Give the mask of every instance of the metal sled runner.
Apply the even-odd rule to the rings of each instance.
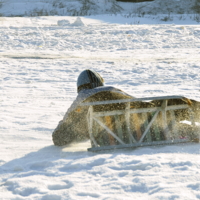
[[[136,98],[130,99],[121,99],[117,100],[101,101],[82,103],[81,106],[89,106],[88,114],[87,115],[88,129],[92,147],[87,150],[90,151],[96,151],[116,149],[127,148],[132,148],[144,146],[150,146],[168,144],[183,143],[191,141],[191,138],[187,137],[187,132],[194,132],[193,126],[195,123],[191,106],[189,100],[180,96],[164,96],[162,97]],[[179,122],[182,120],[187,120],[191,122],[191,125],[185,125]]]

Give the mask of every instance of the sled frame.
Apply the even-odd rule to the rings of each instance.
[[[181,96],[162,96],[160,97],[152,97],[140,98],[126,99],[114,100],[102,101],[82,103],[81,106],[89,106],[87,117],[88,127],[89,134],[92,146],[91,148],[88,148],[88,151],[96,152],[97,151],[117,149],[132,148],[140,147],[142,146],[146,146],[165,145],[190,142],[190,140],[186,138],[184,139],[174,139],[172,136],[167,124],[167,119],[166,112],[169,111],[172,118],[172,129],[175,128],[175,119],[174,110],[184,109],[188,109],[190,113],[191,123],[192,125],[196,123],[193,120],[192,112],[190,107],[187,103],[178,105],[167,106],[168,100],[175,99],[185,99]],[[129,135],[129,142],[128,144],[118,137],[116,133],[114,133],[111,129],[98,119],[98,117],[112,116],[116,116],[118,115],[125,115],[125,120],[127,128],[127,131]],[[151,119],[148,123],[144,131],[141,135],[140,139],[137,141],[132,134],[130,128],[130,114],[134,113],[136,114],[141,113],[154,113]],[[92,131],[94,121],[100,125],[109,134],[119,142],[119,145],[101,146],[96,141]],[[155,141],[145,142],[143,141],[145,137],[151,128],[153,123],[157,118],[159,113],[161,113],[162,119],[162,129],[164,133],[165,139],[164,141]],[[93,106],[99,105],[114,104],[117,103],[125,103],[127,107],[123,110],[106,111],[94,112]],[[146,102],[154,100],[162,100],[162,104],[159,107],[141,108],[134,109],[130,108],[130,102]]]

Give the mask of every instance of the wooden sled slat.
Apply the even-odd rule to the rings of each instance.
[[[103,151],[119,149],[133,149],[139,147],[151,146],[168,145],[180,144],[192,142],[188,139],[180,139],[178,140],[161,141],[159,141],[147,142],[131,144],[119,145],[110,146],[106,146],[98,147],[88,148],[88,151],[94,152]]]
[[[103,101],[89,102],[81,103],[80,106],[87,106],[102,105],[108,104],[121,103],[136,102],[148,101],[157,100],[172,99],[182,99],[185,97],[181,96],[162,96],[158,97],[151,97],[139,98],[127,99],[113,100]]]

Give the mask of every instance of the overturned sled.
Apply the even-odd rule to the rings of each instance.
[[[92,147],[87,150],[92,151],[96,151],[125,148],[133,148],[143,146],[149,146],[180,143],[190,142],[197,139],[196,135],[198,135],[195,123],[195,118],[191,102],[189,99],[179,96],[165,96],[161,97],[135,98],[112,100],[105,101],[87,102],[82,103],[81,106],[89,106],[87,117],[88,129]],[[183,119],[189,121],[190,125],[182,123]]]

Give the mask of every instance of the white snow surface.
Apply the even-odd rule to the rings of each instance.
[[[86,152],[91,142],[86,141],[62,147],[53,146],[51,136],[54,129],[76,97],[76,80],[81,71],[88,68],[95,70],[103,76],[106,84],[117,87],[134,96],[139,97],[171,95],[181,95],[200,101],[200,26],[188,17],[185,21],[176,20],[160,24],[156,19],[141,19],[140,25],[134,25],[135,18],[125,18],[120,16],[100,15],[98,16],[80,17],[81,26],[73,26],[78,17],[49,17],[1,18],[0,25],[1,44],[0,49],[0,184],[0,198],[16,200],[66,200],[70,199],[79,200],[83,199],[120,200],[124,199],[147,200],[193,200],[200,199],[200,143],[192,144],[137,148],[133,150],[122,150],[99,153]],[[66,23],[58,25],[61,20]]]
[[[50,16],[54,15],[71,16],[78,16],[106,14],[114,15],[119,14],[127,16],[127,17],[144,16],[152,15],[151,18],[159,18],[159,14],[164,14],[165,17],[171,18],[171,14],[179,14],[181,18],[186,14],[193,14],[193,18],[197,18],[196,20],[200,22],[199,12],[200,4],[199,0],[156,0],[148,2],[133,3],[129,2],[121,2],[114,0],[0,0],[0,16]],[[160,18],[161,20],[163,17]]]

